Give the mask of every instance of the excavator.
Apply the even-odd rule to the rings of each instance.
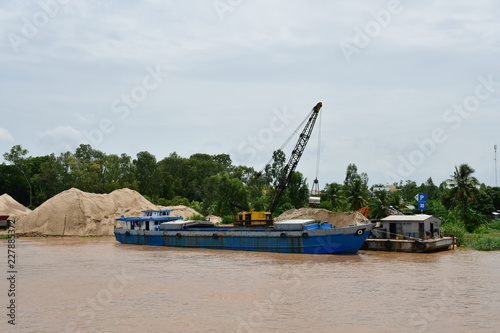
[[[323,104],[320,101],[311,111],[307,122],[299,137],[298,141],[295,146],[286,165],[284,167],[281,174],[272,203],[267,211],[253,211],[238,205],[235,201],[231,204],[235,220],[234,225],[239,226],[252,227],[273,226],[273,213],[277,207],[280,200],[286,188],[289,183],[308,142],[311,135],[320,110]],[[242,209],[243,211],[236,213],[236,208]]]
[[[369,206],[365,206],[367,207],[364,207],[356,211],[362,214],[364,214],[365,217],[368,218],[369,208]]]

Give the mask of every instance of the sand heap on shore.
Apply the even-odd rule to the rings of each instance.
[[[158,205],[159,209],[166,210],[164,209],[172,210],[172,211],[169,216],[176,217],[181,217],[181,216],[185,219],[186,219],[194,215],[200,215],[197,211],[189,207],[181,205],[177,205],[179,206],[159,206]]]
[[[325,209],[309,208],[303,208],[299,209],[295,209],[289,210],[281,214],[281,215],[274,219],[274,221],[279,221],[287,219],[313,219],[318,220],[327,221],[333,225],[339,227],[343,227],[351,225],[356,225],[363,224],[371,222],[358,212],[333,212]]]
[[[114,227],[117,223],[115,219],[123,216],[127,217],[142,216],[141,210],[153,210],[164,209],[153,204],[137,192],[129,189],[116,190],[109,194],[96,194],[84,192],[75,188],[72,188],[57,195],[48,200],[28,215],[20,219],[16,229],[19,234],[27,236],[36,236],[40,235],[53,236],[90,236],[113,235]],[[179,216],[179,211],[183,214],[188,211],[185,206],[173,206],[179,208],[171,212],[172,216]]]
[[[8,215],[10,219],[15,219],[17,220],[26,215],[32,212],[31,210],[21,204],[14,199],[6,193],[0,196],[0,215]]]

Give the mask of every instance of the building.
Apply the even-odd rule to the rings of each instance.
[[[440,229],[441,219],[432,215],[422,214],[416,215],[391,215],[381,220],[381,229],[378,229],[381,234],[379,238],[395,239],[402,236],[412,238],[427,239],[440,236]]]

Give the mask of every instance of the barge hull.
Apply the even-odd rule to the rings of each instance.
[[[255,230],[232,230],[228,228],[215,228],[194,230],[164,231],[127,230],[120,228],[115,229],[116,240],[124,244],[198,248],[220,249],[250,251],[288,253],[325,254],[348,254],[357,253],[371,232],[371,225],[356,226],[326,230],[302,231],[297,231]]]
[[[443,237],[443,238],[424,240],[419,241],[417,240],[372,239],[367,239],[361,248],[363,250],[386,251],[400,252],[417,253],[427,253],[448,250],[455,242],[454,237]]]

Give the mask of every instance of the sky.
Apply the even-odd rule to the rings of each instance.
[[[456,165],[467,163],[476,170],[474,175],[485,185],[496,186],[494,145],[500,144],[500,3],[492,0],[464,1],[364,1],[204,0],[180,1],[42,0],[38,1],[1,1],[0,9],[0,150],[2,154],[19,144],[33,156],[74,151],[82,142],[108,154],[127,154],[135,158],[137,153],[147,150],[160,160],[174,152],[185,158],[195,153],[230,154],[234,164],[262,169],[272,155],[299,126],[318,102],[322,102],[321,116],[297,168],[311,184],[317,174],[321,188],[326,183],[343,182],[347,167],[351,162],[368,175],[370,185],[412,180],[420,184],[431,177],[436,185],[451,177]],[[296,136],[284,150],[289,156],[296,140]],[[318,146],[321,158],[317,165]]]

